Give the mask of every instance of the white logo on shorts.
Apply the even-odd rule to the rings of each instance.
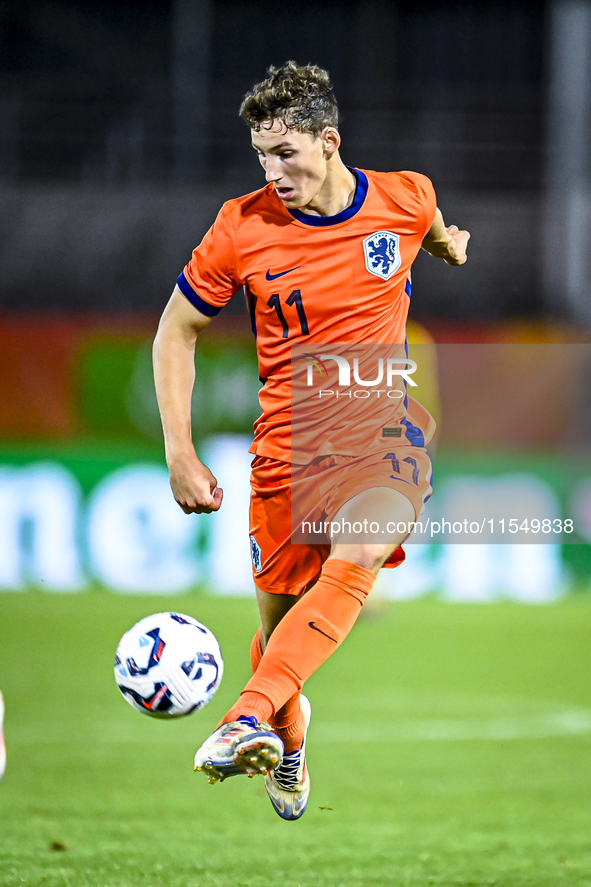
[[[254,536],[250,534],[251,552],[251,556],[252,562],[255,572],[259,572],[262,568],[262,560],[261,549]]]
[[[388,231],[378,231],[363,240],[366,267],[369,272],[385,280],[389,279],[399,268],[401,264],[401,258],[399,244],[399,235]]]

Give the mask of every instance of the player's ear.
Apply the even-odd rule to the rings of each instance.
[[[323,145],[325,156],[328,158],[337,152],[340,146],[341,140],[338,130],[334,127],[328,126],[321,133],[320,137],[323,141]]]

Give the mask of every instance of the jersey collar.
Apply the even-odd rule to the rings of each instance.
[[[288,209],[288,212],[297,220],[307,225],[315,227],[321,227],[332,226],[346,221],[353,217],[361,208],[366,198],[368,187],[368,180],[363,171],[354,168],[346,167],[355,175],[357,182],[357,186],[353,202],[348,208],[333,216],[316,216],[303,212],[298,209]]]

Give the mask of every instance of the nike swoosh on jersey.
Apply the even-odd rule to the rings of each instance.
[[[335,643],[338,643],[337,639],[334,638],[329,635],[321,629],[315,625],[313,621],[311,621],[308,623],[311,628],[321,633],[329,639]]]
[[[266,279],[270,281],[274,280],[289,273],[294,270],[298,270],[297,269],[302,266],[295,266],[295,267],[279,273],[275,274],[271,274],[270,269],[268,269],[266,275]]]

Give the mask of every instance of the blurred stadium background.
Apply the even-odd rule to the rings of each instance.
[[[345,161],[364,168],[421,170],[433,179],[445,218],[473,232],[469,264],[458,272],[421,254],[415,266],[411,340],[432,351],[425,386],[441,418],[435,477],[450,502],[467,478],[490,480],[499,497],[507,484],[562,518],[575,520],[571,545],[413,545],[407,566],[381,579],[381,594],[401,598],[436,593],[450,600],[553,600],[571,590],[588,593],[591,579],[590,339],[591,107],[591,3],[578,0],[449,3],[358,0],[299,2],[296,27],[291,9],[269,1],[175,0],[145,3],[5,0],[0,6],[0,590],[81,591],[98,583],[119,592],[175,593],[202,586],[223,594],[251,594],[247,538],[248,438],[257,410],[256,359],[241,295],[203,336],[195,398],[195,435],[226,493],[224,508],[215,517],[185,517],[169,495],[150,367],[150,342],[174,281],[224,200],[262,185],[262,176],[237,111],[243,92],[264,75],[267,65],[290,57],[329,68],[341,106]],[[503,378],[508,361],[522,377],[518,394],[508,379],[502,399],[493,397],[494,379]],[[560,348],[560,372],[555,369],[552,348]]]

